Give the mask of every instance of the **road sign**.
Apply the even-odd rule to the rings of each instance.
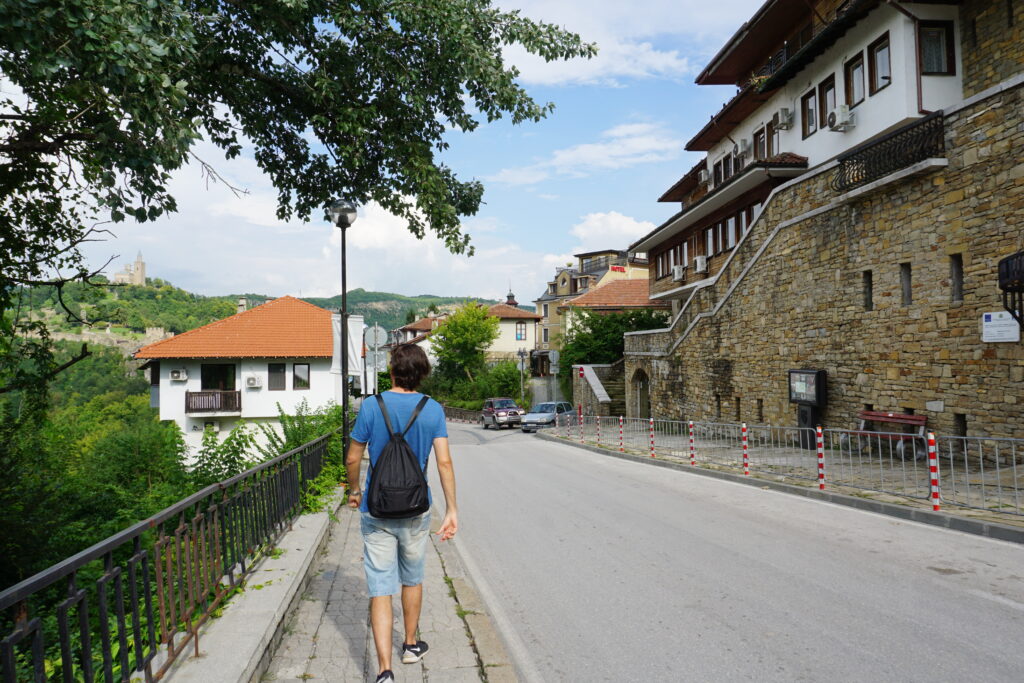
[[[558,361],[559,363],[560,354],[558,350],[551,350],[548,355],[551,364],[557,367]]]
[[[381,325],[375,325],[366,329],[364,333],[364,340],[367,346],[372,347],[378,347],[383,346],[388,343],[387,332]]]

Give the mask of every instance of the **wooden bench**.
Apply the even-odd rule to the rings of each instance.
[[[907,442],[911,442],[914,458],[923,458],[927,452],[925,444],[925,431],[927,416],[881,411],[871,411],[865,410],[858,412],[859,428],[848,433],[849,437],[857,436],[898,441],[896,448],[897,453],[902,456]],[[883,424],[899,425],[903,426],[908,425],[917,427],[916,433],[892,433],[875,431],[868,426],[873,425],[885,425]]]

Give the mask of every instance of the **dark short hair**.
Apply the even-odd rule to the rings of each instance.
[[[421,347],[411,344],[403,344],[395,347],[392,352],[390,369],[395,385],[408,390],[415,390],[430,373],[431,367],[426,354]]]

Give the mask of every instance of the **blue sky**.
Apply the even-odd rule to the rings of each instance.
[[[505,56],[522,70],[521,82],[538,102],[554,101],[556,111],[541,123],[512,126],[506,120],[483,125],[472,134],[455,133],[443,160],[463,178],[483,179],[486,189],[482,211],[463,223],[477,249],[475,257],[451,256],[436,239],[416,240],[399,220],[373,205],[361,207],[359,219],[348,233],[349,287],[402,293],[499,298],[511,287],[521,303],[539,297],[556,266],[566,263],[574,252],[624,247],[675,212],[676,204],[660,204],[655,200],[700,157],[682,150],[685,143],[733,93],[733,87],[697,87],[692,80],[735,30],[757,9],[762,0],[638,0],[630,4],[615,0],[511,0],[498,5],[571,29],[601,48],[597,59],[547,64],[512,47]],[[217,149],[201,143],[195,151],[231,182],[250,191],[240,199],[221,184],[209,184],[195,164],[177,171],[170,186],[179,201],[180,212],[153,224],[121,224],[109,241],[86,245],[87,259],[96,268],[113,255],[120,255],[107,270],[112,273],[141,250],[150,274],[202,295],[253,292],[274,295],[328,296],[340,292],[338,231],[323,223],[282,222],[275,218],[275,192],[249,157],[226,162]]]

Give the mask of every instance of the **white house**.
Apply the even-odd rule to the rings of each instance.
[[[192,451],[201,443],[203,431],[207,426],[223,434],[231,430],[240,420],[254,424],[278,424],[278,407],[291,414],[304,399],[314,409],[333,401],[341,404],[340,315],[287,295],[229,317],[141,348],[134,357],[148,360],[152,388],[151,405],[158,408],[160,419],[176,421]],[[349,316],[349,376],[360,377],[362,372],[362,316]]]
[[[508,360],[517,361],[519,351],[525,351],[528,355],[536,348],[538,324],[542,316],[520,308],[513,294],[509,292],[506,302],[492,305],[488,309],[488,315],[499,318],[499,331],[498,336],[487,350],[487,358],[489,362],[498,362]]]

